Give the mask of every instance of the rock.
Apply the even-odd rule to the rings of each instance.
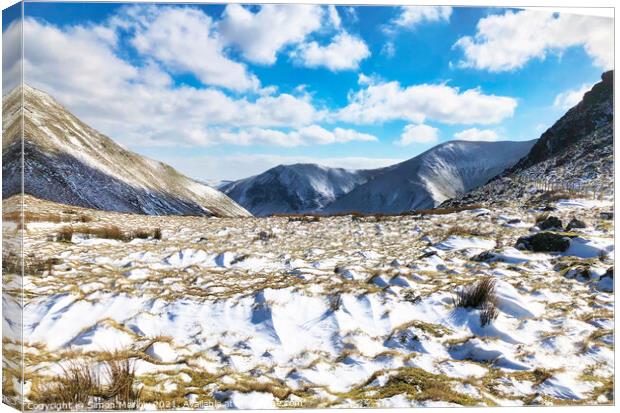
[[[558,209],[552,206],[548,205],[543,208],[542,209],[543,212],[548,212],[557,210]]]
[[[558,234],[550,232],[541,232],[532,235],[520,237],[517,241],[516,246],[521,249],[525,249],[536,252],[565,252],[570,246],[570,240],[568,237]]]
[[[614,211],[609,211],[607,212],[601,212],[599,215],[601,219],[608,220],[613,220],[614,213],[612,212]]]
[[[597,288],[599,291],[608,292],[613,292],[614,288],[613,277],[613,267],[610,267],[606,272],[599,280],[597,284]]]
[[[274,237],[274,235],[266,231],[260,231],[258,234],[258,239],[264,242],[265,242]]]
[[[581,229],[586,228],[586,224],[582,221],[575,218],[574,218],[567,224],[566,229],[566,231],[569,231],[573,229]]]
[[[421,236],[420,241],[426,242],[430,245],[433,244],[433,241],[431,237],[427,235],[426,235],[422,237]]]
[[[399,260],[397,259],[393,259],[395,260],[391,261],[390,266],[396,268],[400,267],[404,264]]]
[[[511,219],[507,221],[507,224],[517,224],[521,223],[521,219],[515,218],[516,219]]]
[[[483,262],[492,261],[495,257],[495,253],[494,255],[493,251],[488,250],[490,251],[485,251],[471,258],[472,261]]]
[[[562,229],[563,227],[562,221],[558,218],[554,216],[550,216],[548,217],[542,221],[536,223],[537,226],[542,230],[558,229]]]
[[[418,259],[422,259],[431,257],[438,254],[437,253],[436,251],[428,251],[421,255]]]

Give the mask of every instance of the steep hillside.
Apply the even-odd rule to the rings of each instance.
[[[223,185],[220,189],[255,215],[262,216],[280,213],[306,213],[318,211],[341,196],[347,193],[357,186],[366,182],[381,170],[366,170],[356,171],[339,168],[331,168],[313,164],[295,164],[293,165],[280,165],[268,170],[261,174]]]
[[[516,200],[527,201],[531,198],[535,201],[553,188],[568,189],[579,193],[584,196],[596,196],[613,193],[614,160],[613,155],[613,72],[607,72],[602,75],[602,81],[593,86],[592,90],[586,93],[581,102],[572,108],[550,128],[541,137],[528,154],[513,167],[508,169],[485,185],[466,194],[447,201],[441,206],[454,206],[483,203],[488,204],[502,204]]]
[[[325,213],[337,213],[355,211],[365,213],[394,213],[435,207],[445,200],[466,192],[485,183],[491,178],[512,165],[529,151],[535,141],[517,142],[485,142],[451,141],[435,147],[409,160],[390,167],[365,184],[359,186],[324,209]]]
[[[221,192],[186,177],[167,165],[141,156],[122,147],[109,138],[99,133],[82,122],[44,92],[25,86],[23,90],[24,102],[24,192],[36,197],[66,204],[104,210],[156,215],[250,216],[248,212]],[[21,89],[17,89],[3,98],[3,127],[6,133],[2,148],[3,164],[3,199],[20,192],[20,181],[22,146],[18,131]]]

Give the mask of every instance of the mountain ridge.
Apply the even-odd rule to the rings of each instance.
[[[585,93],[581,101],[569,110],[544,133],[528,154],[521,159],[512,167],[507,169],[484,185],[466,194],[448,200],[442,203],[441,207],[456,207],[484,202],[488,204],[501,204],[517,200],[529,202],[529,198],[543,202],[549,191],[540,188],[541,183],[553,184],[557,187],[569,186],[586,196],[596,193],[613,192],[614,161],[613,156],[613,70],[602,74],[601,81],[594,85],[590,91]]]
[[[256,215],[264,216],[281,213],[308,213],[331,214],[350,212],[373,213],[397,213],[434,207],[444,200],[483,184],[527,153],[535,141],[520,141],[477,142],[456,140],[442,143],[409,160],[382,168],[363,170],[349,170],[341,168],[332,168],[315,164],[278,165],[260,174],[230,183],[221,187],[224,192]],[[458,156],[449,153],[453,147],[472,148],[468,154],[464,148],[461,153],[476,159],[475,165],[468,165],[461,159],[461,170],[454,170],[443,175],[433,172],[434,165],[440,165],[444,172],[451,169],[448,164],[457,164]],[[499,152],[502,156],[497,162],[491,161],[486,162],[474,153],[485,147],[494,147],[492,151],[483,152],[485,157],[492,157]],[[297,176],[304,170],[312,172],[311,177],[299,178],[301,191],[291,186],[296,181],[290,176]],[[323,180],[313,186],[312,178],[319,170]],[[399,181],[402,185],[401,194],[389,181]],[[425,175],[415,182],[415,175],[421,168]],[[346,181],[329,181],[329,177],[335,175]],[[431,158],[436,153],[442,153],[440,157]]]
[[[3,127],[5,131],[3,142],[3,199],[21,192],[22,153],[23,154],[24,192],[37,197],[67,204],[105,210],[153,215],[231,216],[235,217],[250,216],[249,212],[222,193],[183,175],[167,164],[144,157],[123,147],[83,122],[43,91],[25,85],[17,88],[3,97]],[[21,139],[19,111],[22,97],[24,107],[23,126],[23,144]]]
[[[222,191],[243,205],[255,215],[262,216],[280,213],[312,213],[324,207],[357,185],[365,182],[372,177],[375,170],[353,170],[342,168],[333,168],[311,163],[298,163],[289,165],[278,165],[259,174],[226,184],[220,187]]]

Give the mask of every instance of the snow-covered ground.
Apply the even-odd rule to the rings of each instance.
[[[587,227],[569,231],[570,246],[564,253],[542,253],[515,249],[517,238],[539,232],[534,221],[540,210],[513,207],[470,210],[441,215],[386,217],[323,217],[318,222],[291,220],[285,217],[228,219],[183,217],[150,217],[74,209],[95,219],[88,223],[28,223],[24,252],[33,263],[53,257],[57,260],[25,278],[24,338],[26,347],[26,398],[37,401],[49,381],[62,372],[62,364],[77,358],[96,363],[102,353],[121,349],[136,360],[137,385],[148,408],[160,400],[220,403],[240,408],[363,406],[383,407],[587,403],[604,404],[613,402],[613,279],[605,274],[613,264],[613,222],[600,215],[614,207],[607,201],[567,200],[557,202],[557,210],[548,213],[567,223],[577,216]],[[481,326],[479,309],[455,308],[453,301],[458,290],[488,276],[496,281],[498,317],[490,324]],[[70,242],[55,241],[59,229],[65,227],[118,225],[125,231],[162,228],[162,239],[107,240],[74,235]],[[68,207],[28,198],[27,211],[64,214]],[[9,223],[3,227],[5,238],[13,236],[16,226]],[[4,332],[18,328],[4,320]],[[4,343],[9,350],[18,343]]]

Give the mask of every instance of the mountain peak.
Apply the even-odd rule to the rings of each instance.
[[[33,196],[57,202],[98,209],[157,215],[250,216],[248,212],[222,193],[184,176],[168,165],[141,156],[126,149],[81,121],[48,94],[28,85],[23,85],[3,97],[3,125],[7,138],[3,140],[3,197],[7,198],[20,192],[22,184],[20,177],[24,174],[24,192]],[[22,141],[20,108],[22,99],[19,95],[23,95],[24,106],[23,127],[23,146]]]
[[[594,85],[591,90],[585,93],[581,101],[569,110],[545,132],[541,136],[537,143],[532,147],[531,151],[512,168],[506,171],[506,174],[514,173],[525,169],[550,158],[562,152],[575,143],[587,136],[600,125],[613,122],[613,69],[602,74],[601,81]]]

